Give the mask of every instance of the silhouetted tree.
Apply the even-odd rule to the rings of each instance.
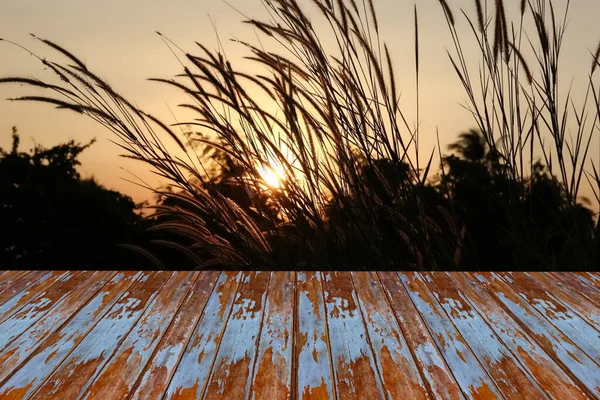
[[[339,253],[334,255],[335,259],[342,260],[351,268],[367,268],[372,265],[384,265],[390,269],[414,269],[418,264],[431,269],[436,268],[452,269],[455,265],[454,258],[459,232],[453,224],[452,218],[447,211],[447,203],[442,194],[431,185],[419,182],[409,165],[402,161],[383,158],[369,160],[357,159],[355,184],[350,187],[346,195],[331,199],[327,208],[328,214],[327,218],[331,241],[343,237],[344,243],[339,248]]]
[[[487,142],[481,133],[475,130],[470,130],[460,134],[458,140],[448,146],[448,149],[457,153],[464,159],[471,162],[484,162],[489,155]]]
[[[337,268],[412,269],[416,264],[441,269],[593,269],[598,260],[598,226],[587,207],[569,202],[562,186],[540,162],[535,163],[530,178],[520,182],[508,174],[504,164],[493,153],[477,131],[468,131],[448,147],[456,153],[442,157],[444,172],[437,184],[420,183],[409,166],[402,162],[388,159],[357,159],[352,181],[344,195],[329,199],[325,228],[286,226],[285,216],[279,215],[278,196],[250,195],[247,190],[269,190],[263,185],[241,184],[246,180],[260,181],[260,177],[250,177],[225,151],[213,149],[207,154],[218,167],[194,182],[196,188],[227,199],[245,211],[261,229],[278,233],[266,236],[274,258],[283,269],[337,264]],[[2,228],[0,262],[7,268],[34,268],[137,269],[144,268],[189,269],[201,267],[228,268],[223,265],[206,265],[204,252],[194,240],[194,229],[203,229],[201,224],[179,224],[180,218],[204,218],[195,201],[188,202],[175,186],[158,191],[156,212],[144,219],[137,213],[138,206],[127,196],[104,188],[93,179],[82,179],[77,170],[79,155],[94,143],[81,144],[70,141],[48,149],[38,145],[28,153],[19,151],[20,139],[15,128],[10,152],[0,149],[0,224]],[[309,249],[307,243],[323,247]],[[129,245],[129,249],[120,248],[119,244]]]
[[[580,204],[570,204],[563,187],[557,179],[549,174],[546,167],[538,162],[534,163],[530,178],[525,181],[519,181],[509,174],[510,171],[488,147],[484,138],[479,132],[472,130],[460,135],[458,140],[447,147],[456,153],[444,157],[443,162],[446,172],[441,178],[440,190],[446,191],[453,209],[466,228],[465,257],[462,268],[471,269],[591,269],[598,261],[597,239],[592,212]]]
[[[132,244],[142,231],[141,219],[137,212],[138,206],[127,196],[103,187],[92,178],[82,179],[76,168],[80,164],[78,156],[93,144],[93,140],[84,145],[71,141],[49,148],[38,145],[28,153],[19,151],[20,139],[14,127],[10,153],[0,148],[0,203],[0,258],[3,268],[68,269],[137,269],[148,266],[140,256],[118,246],[120,244]]]

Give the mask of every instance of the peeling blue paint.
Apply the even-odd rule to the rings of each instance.
[[[88,332],[105,312],[118,300],[118,296],[104,305],[104,299],[109,293],[113,285],[121,282],[122,278],[114,277],[110,282],[107,289],[99,293],[73,316],[55,335],[53,341],[38,349],[29,360],[10,377],[0,388],[0,397],[14,388],[25,388],[30,386],[24,397],[31,395],[43,381],[43,379],[59,365],[74,347],[76,338]],[[139,276],[138,272],[131,280]]]
[[[412,300],[432,331],[432,336],[442,353],[446,361],[467,398],[473,398],[473,391],[476,391],[485,386],[498,398],[503,398],[497,391],[494,384],[487,374],[481,368],[470,350],[459,337],[455,327],[448,321],[440,317],[444,312],[433,298],[423,299],[420,293],[414,291],[410,288],[411,280],[405,273],[399,273],[399,277]]]
[[[166,398],[172,397],[175,393],[184,389],[192,388],[197,385],[195,396],[199,397],[208,379],[217,347],[217,342],[224,326],[234,300],[234,291],[222,293],[223,287],[226,283],[237,286],[243,275],[239,273],[230,278],[225,274],[221,274],[217,282],[212,296],[208,299],[202,319],[192,337],[166,392]]]
[[[298,298],[298,335],[305,338],[305,343],[298,351],[298,374],[297,393],[298,399],[302,399],[304,393],[309,392],[324,385],[328,398],[333,398],[332,380],[329,353],[326,341],[327,337],[325,322],[325,311],[322,297],[320,291],[316,292],[317,298],[311,300],[309,291],[300,289],[303,285],[309,282],[320,287],[319,280],[319,272],[310,274],[302,273],[297,273],[297,279],[299,283]]]

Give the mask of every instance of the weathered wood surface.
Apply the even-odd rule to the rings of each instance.
[[[334,398],[335,394],[334,388],[333,367],[331,362],[330,343],[328,333],[322,287],[322,272],[298,272],[296,283],[296,310],[295,359],[297,375],[296,384],[296,398],[301,400],[306,399]]]
[[[364,399],[517,399],[600,399],[600,273],[384,272],[203,272],[0,271],[0,399]]]

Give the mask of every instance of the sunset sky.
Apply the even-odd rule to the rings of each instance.
[[[233,61],[248,53],[239,45],[228,43],[227,39],[234,37],[252,41],[257,35],[249,26],[241,23],[244,18],[223,0],[84,0],[14,0],[3,2],[0,14],[0,38],[17,42],[42,56],[53,57],[58,56],[30,37],[32,33],[60,44],[85,61],[89,68],[101,76],[126,97],[169,123],[175,121],[169,109],[180,119],[182,115],[176,105],[187,100],[184,95],[161,84],[145,81],[150,77],[170,77],[181,72],[181,66],[154,31],[160,31],[185,50],[198,54],[194,41],[200,42],[212,49],[218,44],[213,22],[220,38],[225,44],[228,57]],[[149,199],[149,192],[123,179],[134,179],[126,169],[155,186],[158,182],[145,165],[118,157],[119,149],[107,140],[113,138],[111,133],[85,117],[54,109],[50,106],[31,103],[13,103],[3,99],[29,94],[28,90],[14,85],[2,85],[0,89],[0,147],[10,147],[11,126],[17,125],[22,138],[22,150],[30,149],[34,141],[48,147],[70,139],[85,142],[94,137],[99,141],[81,157],[83,176],[94,175],[103,185],[130,195],[137,201]],[[454,140],[460,132],[476,126],[459,104],[465,101],[465,95],[444,51],[452,45],[438,0],[419,0],[418,5],[420,22],[422,148],[427,154],[435,144],[435,128],[439,128],[442,146]],[[409,116],[414,116],[414,59],[413,2],[402,0],[376,0],[381,36],[389,45],[397,74],[397,85],[402,94],[400,105]],[[564,89],[575,76],[574,87],[575,99],[579,100],[591,62],[590,51],[596,48],[600,35],[598,20],[600,0],[573,0],[562,61]],[[44,79],[51,76],[35,58],[8,43],[0,42],[0,76],[30,76]],[[232,6],[250,17],[265,18],[266,14],[260,0],[228,0]],[[449,1],[461,26],[466,25],[456,6],[461,3],[471,13],[474,1]],[[598,141],[593,144],[593,157],[599,159]],[[518,5],[518,1],[510,0],[509,11]],[[564,0],[557,0],[556,4],[565,4]]]

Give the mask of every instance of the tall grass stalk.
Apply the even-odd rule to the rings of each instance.
[[[506,172],[516,179],[526,181],[533,169],[533,164],[540,156],[552,174],[559,178],[569,202],[576,204],[582,184],[589,183],[594,194],[598,198],[599,189],[596,171],[600,160],[590,157],[590,146],[598,135],[600,117],[597,92],[600,88],[596,69],[600,50],[593,54],[592,66],[588,76],[583,100],[577,105],[569,87],[565,88],[560,83],[560,61],[570,5],[568,0],[562,16],[556,14],[554,3],[549,0],[524,0],[520,2],[517,21],[508,21],[503,0],[496,0],[491,7],[486,0],[474,0],[475,16],[461,9],[478,46],[474,49],[465,49],[451,11],[447,4],[442,7],[446,14],[454,52],[448,54],[455,71],[467,95],[466,108],[473,117],[491,149],[503,162]],[[467,64],[467,54],[479,54],[478,66]],[[533,32],[526,32],[527,19],[534,28]]]
[[[600,106],[598,94],[600,87],[597,68],[599,64],[600,46],[593,55],[582,100],[573,98],[570,87],[565,87],[560,65],[571,0],[566,1],[564,15],[558,15],[553,0],[522,0],[519,5],[519,13],[515,20],[508,20],[504,0],[497,0],[490,4],[485,0],[474,0],[475,15],[467,10],[460,10],[477,44],[475,49],[465,47],[449,5],[441,0],[454,50],[447,55],[467,95],[466,108],[483,134],[493,156],[502,166],[501,174],[508,179],[531,184],[513,187],[514,192],[509,194],[510,201],[501,204],[510,223],[511,235],[529,244],[535,243],[535,226],[511,212],[511,203],[522,201],[532,189],[536,161],[540,159],[559,186],[567,204],[576,209],[579,205],[582,185],[588,187],[600,206],[600,182],[598,170],[600,164],[599,151],[590,147],[599,138]],[[595,239],[596,255],[600,244],[600,209],[596,214]],[[469,54],[478,54],[478,65],[470,65],[467,60]],[[573,232],[571,245],[578,246],[579,236]],[[566,233],[575,228],[568,222],[562,228]],[[526,26],[534,27],[533,31],[526,31]]]
[[[173,129],[128,101],[66,49],[48,40],[36,38],[66,57],[67,63],[39,59],[61,79],[57,85],[31,79],[5,78],[0,81],[27,84],[53,92],[54,96],[26,96],[13,99],[44,102],[87,115],[115,133],[126,156],[149,164],[157,174],[171,182],[176,190],[159,194],[177,199],[177,206],[160,206],[156,212],[175,219],[158,227],[191,237],[190,251],[200,250],[206,260],[202,265],[273,267],[287,259],[332,266],[354,261],[347,250],[357,246],[373,263],[397,259],[397,266],[426,265],[443,246],[432,246],[432,231],[440,230],[417,200],[414,216],[407,217],[398,207],[387,209],[384,216],[375,212],[383,202],[379,195],[369,190],[364,172],[370,168],[381,178],[385,195],[406,204],[410,188],[424,186],[433,160],[433,151],[422,171],[418,159],[418,123],[413,129],[399,107],[391,56],[386,45],[380,42],[377,15],[372,1],[352,2],[316,0],[312,3],[329,24],[336,46],[330,50],[323,46],[303,6],[296,0],[263,0],[271,18],[268,22],[251,19],[246,21],[284,50],[277,53],[251,43],[239,41],[250,52],[244,62],[259,64],[265,73],[250,75],[235,67],[223,54],[197,43],[199,54],[186,53],[183,73],[172,79],[152,79],[175,87],[188,95],[190,102],[179,105],[196,113],[195,121],[185,122],[200,131],[186,136],[190,144],[199,143],[227,154],[245,173],[236,181],[250,196],[252,207],[244,209],[214,189],[203,171],[203,160],[194,159],[186,142]],[[274,162],[282,166],[285,177],[280,188],[265,188],[259,169]],[[404,185],[392,187],[382,178],[378,160],[389,160],[396,170],[406,170]],[[164,138],[171,139],[188,158],[177,157],[166,150]],[[394,241],[386,244],[378,226],[389,223]],[[272,241],[284,242],[282,254],[273,255]],[[332,206],[345,215],[343,219],[330,218]],[[255,99],[265,96],[278,106],[274,108]],[[276,218],[263,208],[266,204],[277,209]],[[452,238],[448,238],[448,251],[455,251]]]

